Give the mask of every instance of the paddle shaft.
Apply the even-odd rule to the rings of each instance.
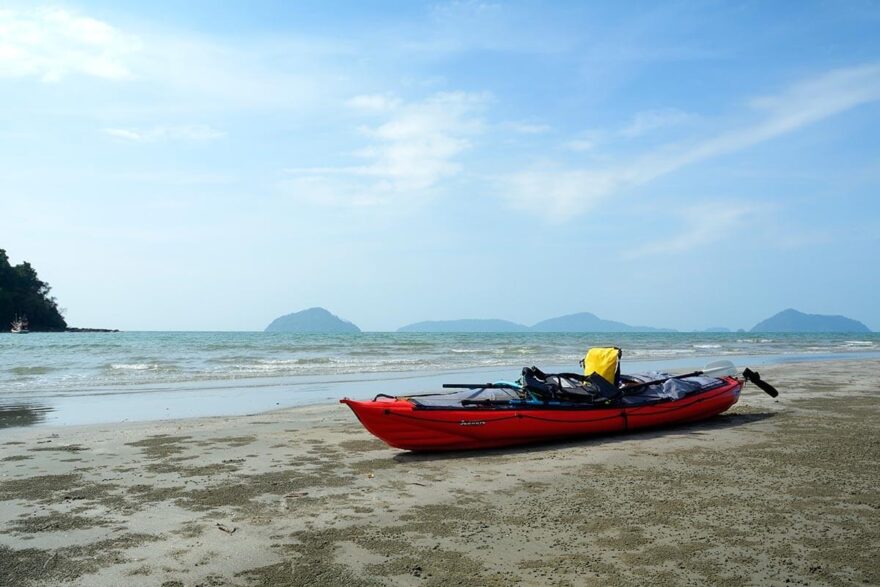
[[[695,371],[690,373],[679,375],[642,383],[625,388],[626,390],[630,390],[665,382],[666,381],[672,379],[691,377],[729,369],[729,365],[720,367]],[[449,383],[441,385],[443,388],[462,389],[514,389],[510,384],[502,383],[468,384]]]
[[[653,385],[660,384],[673,379],[680,379],[710,374],[719,371],[727,371],[733,367],[733,364],[728,362],[730,364],[722,366],[700,370],[685,374],[672,376],[625,387],[622,390],[624,394]],[[778,391],[771,385],[761,379],[759,374],[747,368],[743,373],[743,378],[752,383],[769,395],[774,398],[778,396]],[[513,385],[505,383],[486,383],[484,384],[443,384],[443,388],[462,389],[517,389]]]
[[[516,389],[508,384],[503,384],[487,383],[485,384],[443,384],[442,387],[445,388],[470,389]]]

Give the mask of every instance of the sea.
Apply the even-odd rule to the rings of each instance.
[[[307,334],[248,332],[121,332],[113,333],[60,333],[0,334],[0,431],[24,425],[70,425],[259,413],[276,408],[334,402],[343,397],[372,397],[378,393],[401,394],[440,390],[442,383],[469,383],[516,379],[524,366],[537,366],[546,371],[576,371],[588,347],[614,345],[623,349],[623,372],[658,370],[676,373],[697,369],[714,360],[727,359],[742,367],[784,362],[880,358],[880,333],[861,334],[699,333],[397,333]]]

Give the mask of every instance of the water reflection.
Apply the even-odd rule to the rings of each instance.
[[[49,406],[38,404],[11,404],[9,405],[0,405],[0,429],[18,427],[22,427],[36,425],[44,422],[48,413],[53,410]]]

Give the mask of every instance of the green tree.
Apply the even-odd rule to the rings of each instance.
[[[0,330],[5,330],[18,315],[28,319],[30,329],[36,331],[60,331],[65,329],[67,325],[57,306],[55,298],[50,296],[51,287],[39,279],[35,270],[27,261],[12,267],[5,250],[0,249]]]

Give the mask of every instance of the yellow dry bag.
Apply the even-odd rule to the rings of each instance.
[[[613,347],[599,347],[589,349],[581,363],[584,367],[584,376],[589,377],[591,374],[596,373],[615,387],[618,385],[620,377],[620,358],[622,354],[621,348]]]

